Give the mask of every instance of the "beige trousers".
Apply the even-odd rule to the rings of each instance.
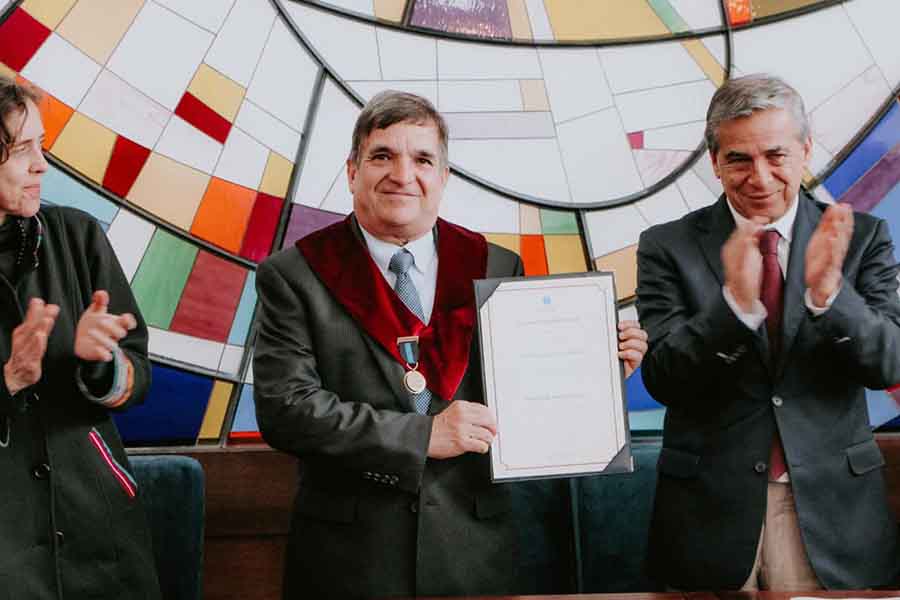
[[[768,486],[766,515],[762,528],[755,561],[748,580],[740,590],[744,591],[763,590],[788,591],[803,591],[823,589],[810,565],[801,536],[792,490],[790,483],[769,482]]]

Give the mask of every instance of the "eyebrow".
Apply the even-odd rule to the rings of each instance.
[[[429,150],[419,150],[415,152],[415,156],[422,158],[435,159],[437,155]]]
[[[370,148],[366,153],[367,156],[371,156],[382,152],[387,153],[392,155],[396,154],[394,149],[387,145],[382,144]],[[436,159],[436,154],[429,150],[424,149],[420,150],[413,150],[413,156],[420,158]]]
[[[393,155],[395,153],[393,149],[386,145],[382,144],[382,145],[375,146],[369,149],[366,154],[369,156],[380,153],[385,152]]]
[[[41,135],[36,138],[32,138],[21,140],[14,141],[11,145],[12,148],[17,148],[17,147],[29,144],[32,140],[36,139],[43,143],[46,137],[46,133],[42,133]]]
[[[725,160],[734,160],[749,159],[750,155],[746,153],[735,151],[730,151],[725,154]],[[762,152],[767,155],[783,153],[784,154],[789,154],[788,148],[781,145],[766,149]]]

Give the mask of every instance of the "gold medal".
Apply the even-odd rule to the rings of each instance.
[[[418,394],[423,392],[427,386],[426,378],[417,370],[409,370],[404,374],[403,381],[404,388],[411,394]]]

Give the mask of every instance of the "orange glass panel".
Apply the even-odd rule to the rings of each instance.
[[[752,18],[751,5],[751,0],[727,0],[726,6],[730,23],[734,26],[745,24],[750,22]]]
[[[235,254],[239,252],[257,191],[213,177],[210,182],[193,222],[191,233]]]
[[[530,276],[535,275],[548,275],[548,269],[543,235],[521,235],[521,256],[525,269],[525,274]]]

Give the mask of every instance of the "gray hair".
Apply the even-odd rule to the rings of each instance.
[[[803,101],[796,90],[780,78],[764,74],[753,74],[726,81],[713,95],[707,112],[705,138],[709,151],[715,155],[719,148],[717,135],[719,126],[724,122],[742,117],[746,117],[757,111],[772,109],[785,109],[790,113],[797,127],[799,140],[804,143],[810,136],[810,127]]]
[[[448,164],[448,127],[443,117],[427,99],[413,94],[391,90],[386,90],[373,97],[365,106],[357,119],[353,132],[349,161],[358,164],[363,145],[370,134],[377,129],[385,129],[397,123],[408,122],[420,125],[433,124],[437,128],[440,148],[440,159],[443,167]]]

